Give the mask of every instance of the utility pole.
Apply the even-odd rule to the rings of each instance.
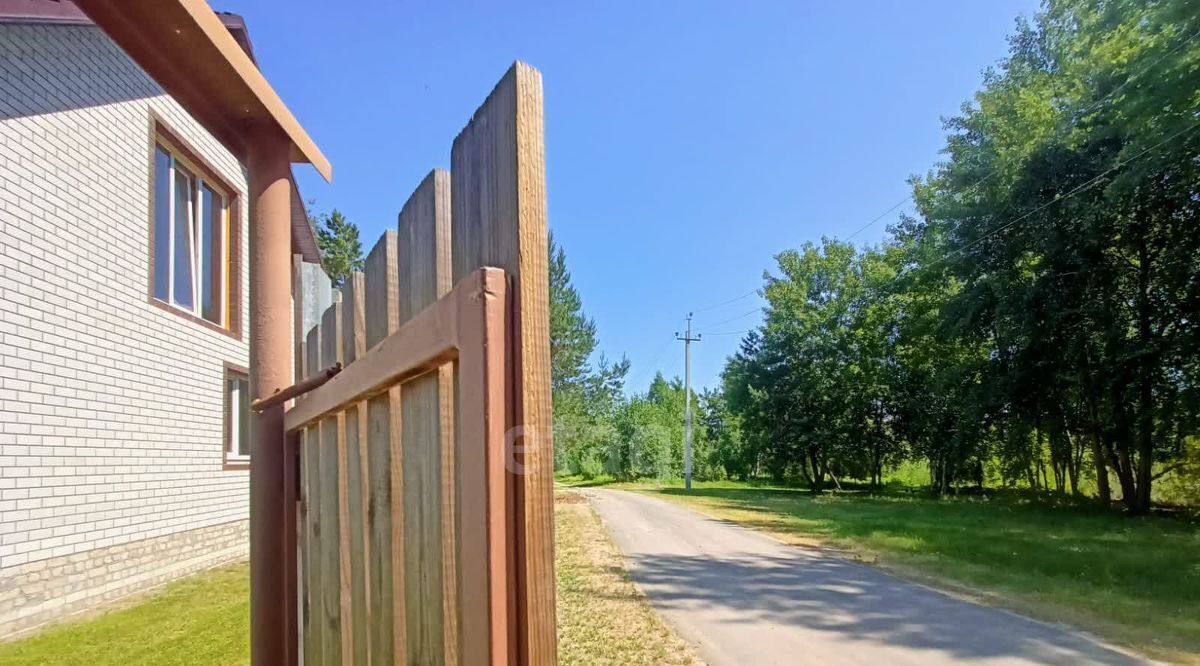
[[[693,314],[689,312],[687,316],[687,325],[686,334],[682,337],[676,332],[676,339],[685,342],[685,444],[684,451],[685,489],[690,492],[692,484],[692,425],[690,369],[690,343],[700,341],[700,333],[693,338],[691,332],[691,323]]]

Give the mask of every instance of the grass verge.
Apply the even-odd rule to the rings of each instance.
[[[696,484],[690,495],[677,486],[654,484],[621,484],[625,487],[682,502],[712,516],[765,531],[796,545],[837,547],[852,557],[870,562],[904,576],[1049,620],[1069,623],[1163,660],[1200,664],[1200,527],[1193,518],[1137,517],[1079,506],[1051,506],[1014,497],[940,499],[906,494],[827,493],[816,497],[806,491],[723,482]]]
[[[557,607],[559,631],[559,657],[562,664],[654,666],[682,666],[700,663],[689,646],[676,636],[632,584],[620,555],[598,517],[579,493],[559,490],[555,500],[556,533]]]
[[[32,637],[0,644],[0,664],[7,666],[129,666],[134,664],[223,666],[248,664],[249,579],[246,563],[206,572],[168,585],[151,596],[94,618],[55,625]],[[676,637],[635,588],[624,569],[623,562],[599,520],[580,494],[572,491],[556,492],[556,557],[561,665],[595,665],[612,664],[681,666],[699,663],[686,644]]]

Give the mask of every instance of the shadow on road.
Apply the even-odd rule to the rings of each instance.
[[[958,599],[894,577],[857,563],[799,552],[779,557],[744,552],[733,557],[663,555],[629,557],[633,576],[663,610],[719,612],[727,623],[765,623],[798,627],[836,635],[836,639],[872,648],[886,645],[939,651],[957,661],[1015,658],[1044,663],[1138,664],[1143,662],[1090,640],[1085,635]]]

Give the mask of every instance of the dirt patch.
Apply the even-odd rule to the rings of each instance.
[[[575,491],[567,490],[556,490],[554,494],[554,500],[556,505],[582,504],[587,502],[586,498],[581,494]]]

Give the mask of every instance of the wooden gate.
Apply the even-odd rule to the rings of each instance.
[[[363,273],[352,274],[318,323],[303,336],[298,376],[317,383],[340,364],[341,372],[299,399],[284,416],[290,444],[300,458],[297,614],[300,650],[304,664],[551,664],[555,662],[547,263],[541,80],[535,70],[518,62],[504,77],[453,143],[450,171],[433,170],[403,206],[396,231],[387,231],[369,253]]]

